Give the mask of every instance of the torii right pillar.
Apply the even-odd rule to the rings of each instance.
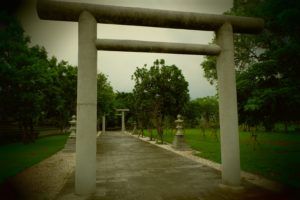
[[[217,68],[218,84],[219,106],[220,126],[221,148],[222,177],[222,184],[229,186],[240,186],[240,154],[239,139],[238,124],[237,101],[234,57],[233,32],[231,24],[226,22],[216,32],[217,43],[221,48],[221,52],[217,58]]]

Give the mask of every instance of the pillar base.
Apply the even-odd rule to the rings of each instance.
[[[192,150],[186,143],[184,137],[184,135],[182,134],[176,134],[172,145],[173,148],[180,151],[188,151]]]
[[[228,190],[236,192],[240,192],[244,191],[244,187],[240,185],[235,186],[231,185],[229,185],[221,183],[220,185],[219,183],[219,187],[224,190]]]
[[[66,145],[65,143],[64,150],[62,151],[67,152],[75,152],[76,150],[76,137],[69,137],[67,140]]]

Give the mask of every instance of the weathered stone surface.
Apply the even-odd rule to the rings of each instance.
[[[173,143],[173,148],[176,148],[174,149],[185,151],[192,150],[186,143],[184,138],[183,129],[183,124],[184,120],[183,122],[181,115],[177,115],[177,120],[175,120],[176,126],[177,131],[176,132]]]
[[[77,97],[77,119],[76,152],[76,179],[75,186],[77,194],[86,194],[94,192],[96,188],[96,146],[97,124],[97,50],[95,46],[95,42],[97,34],[97,24],[93,16],[84,10],[80,16],[78,26],[79,30],[78,61],[78,74]]]
[[[102,117],[102,133],[105,133],[106,129],[106,117],[104,114]]]
[[[232,24],[234,33],[258,33],[262,31],[265,22],[262,19],[249,17],[241,17],[224,15],[204,14],[197,13],[150,9],[129,7],[125,7],[104,5],[99,5],[82,3],[64,2],[44,0],[39,0],[37,6],[38,14],[41,19],[69,21],[78,21],[80,14],[84,11],[88,11],[94,16],[98,23],[118,24],[129,25],[135,25],[156,27],[175,28],[180,29],[201,30],[216,31],[226,22]]]
[[[217,67],[218,85],[219,107],[220,130],[221,146],[222,175],[223,183],[228,185],[235,186],[240,185],[240,152],[239,143],[238,120],[237,106],[236,85],[235,77],[234,54],[233,37],[232,26],[228,23],[226,23],[218,30],[217,35],[217,43],[222,49],[221,53],[217,58]]]
[[[146,41],[128,40],[122,40],[102,39],[98,39],[96,42],[96,46],[98,50],[113,51],[120,51],[137,52],[141,52],[164,53],[181,54],[200,55],[218,55],[221,50],[219,46],[215,45],[188,44],[180,43],[153,42]]]

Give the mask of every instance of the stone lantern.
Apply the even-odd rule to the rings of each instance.
[[[133,135],[137,133],[137,124],[134,120],[133,125],[134,127],[132,133]]]
[[[72,138],[76,138],[76,117],[77,116],[73,115],[71,120],[69,121],[70,125],[70,129],[69,129],[71,132],[70,136],[68,137]]]
[[[191,150],[190,148],[185,142],[183,131],[183,124],[184,120],[182,120],[182,116],[181,115],[177,115],[177,120],[175,120],[176,125],[176,129],[177,129],[175,137],[173,143],[173,148],[175,148],[175,149],[184,151]]]
[[[75,148],[76,144],[76,117],[77,116],[73,115],[71,120],[69,121],[70,125],[70,129],[69,127],[70,132],[71,132],[67,141],[65,145],[64,151],[67,152],[75,152],[76,146]]]

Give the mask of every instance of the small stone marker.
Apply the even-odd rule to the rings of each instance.
[[[102,117],[102,134],[105,133],[106,129],[106,117],[105,113]]]
[[[69,121],[70,125],[70,129],[69,127],[70,132],[71,132],[67,141],[65,145],[64,150],[66,152],[75,152],[76,140],[76,117],[77,116],[73,115],[71,120]]]
[[[192,149],[185,143],[185,141],[183,132],[182,128],[183,130],[183,121],[181,115],[177,115],[177,120],[175,120],[176,125],[176,129],[177,129],[175,137],[173,143],[172,147],[178,150],[184,151],[188,151]]]

